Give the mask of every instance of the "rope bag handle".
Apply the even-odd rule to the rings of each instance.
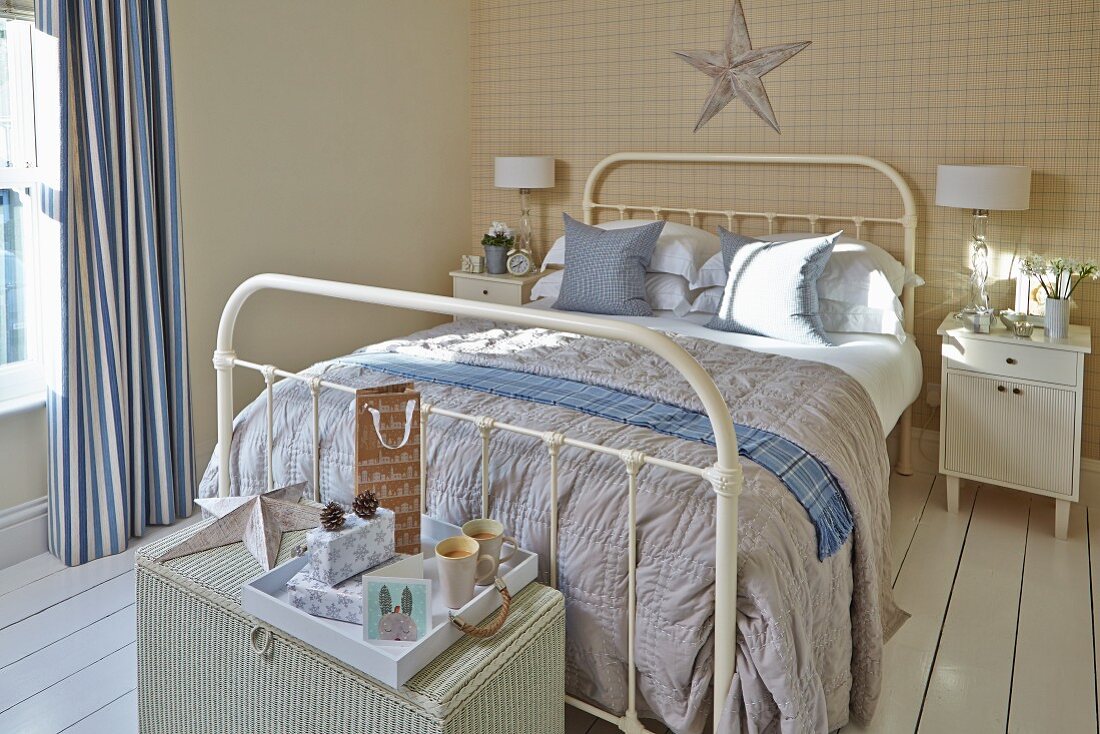
[[[499,576],[495,578],[494,584],[501,597],[502,603],[494,619],[485,626],[477,626],[467,623],[459,616],[451,614],[450,621],[461,631],[468,636],[485,639],[495,636],[504,625],[508,617],[512,598],[504,581]]]

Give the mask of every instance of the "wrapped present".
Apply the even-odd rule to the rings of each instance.
[[[308,614],[351,623],[362,624],[363,616],[363,577],[359,574],[334,586],[329,585],[312,577],[307,565],[287,582],[290,603]]]
[[[308,614],[362,625],[363,615],[363,579],[375,574],[398,577],[423,578],[423,559],[421,555],[412,556],[397,554],[363,574],[358,574],[334,586],[326,584],[310,575],[308,564],[287,582],[290,603]]]
[[[343,526],[334,531],[316,528],[307,533],[306,541],[310,554],[310,559],[303,571],[317,581],[328,586],[335,586],[346,580],[390,559],[394,554],[394,533],[395,517],[393,512],[380,507],[372,518],[365,519],[352,515],[347,515]]]

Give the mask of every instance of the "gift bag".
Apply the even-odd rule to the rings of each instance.
[[[415,555],[421,553],[420,538],[420,393],[413,389],[413,382],[395,384],[357,390],[355,399],[356,421],[356,494],[373,491],[381,506],[394,512],[395,552]]]

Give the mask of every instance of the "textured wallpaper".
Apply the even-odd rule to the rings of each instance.
[[[933,206],[936,163],[1001,163],[1030,165],[1033,171],[1030,211],[993,213],[988,226],[996,276],[1005,278],[1013,253],[1027,251],[1100,258],[1100,5],[1096,0],[901,0],[742,0],[754,47],[807,40],[811,46],[764,78],[783,133],[778,136],[736,100],[697,134],[691,132],[711,81],[672,55],[673,50],[720,49],[730,6],[727,0],[474,0],[471,22],[473,197],[472,250],[490,219],[517,220],[518,194],[493,188],[492,169],[494,155],[552,154],[558,161],[557,186],[532,195],[536,242],[541,253],[561,232],[561,211],[582,217],[581,196],[586,173],[602,156],[619,151],[864,153],[896,167],[915,191],[919,215],[917,270],[929,283],[916,291],[916,328],[927,382],[940,382],[939,342],[934,330],[945,314],[965,301],[969,212]],[[775,167],[658,167],[633,165],[615,169],[604,180],[598,198],[617,202],[841,214],[901,214],[900,200],[885,179],[873,173]],[[1100,356],[1086,359],[1084,456],[1100,458]],[[1100,284],[1081,286],[1071,321],[1100,327]],[[900,256],[900,228],[880,226],[863,234]],[[1002,280],[992,287],[995,307],[1012,307],[1012,283]],[[920,399],[915,412],[918,428],[931,416]],[[742,231],[761,231],[755,222]]]

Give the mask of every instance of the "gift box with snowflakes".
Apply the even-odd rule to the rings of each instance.
[[[311,615],[362,625],[363,615],[363,575],[357,575],[334,586],[328,585],[312,577],[306,566],[287,582],[290,603],[295,607]]]
[[[302,573],[327,586],[337,586],[342,582],[390,559],[394,554],[394,512],[380,507],[372,518],[366,519],[353,515],[347,515],[343,526],[334,531],[316,528],[307,533],[306,543],[309,549],[310,559]]]

